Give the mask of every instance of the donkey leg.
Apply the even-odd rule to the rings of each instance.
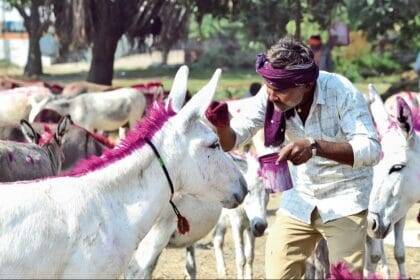
[[[314,253],[315,279],[326,279],[330,277],[326,274],[329,274],[329,269],[330,265],[329,260],[329,255],[327,243],[325,239],[321,238],[317,245],[316,249]]]
[[[163,250],[167,245],[176,227],[175,222],[171,222],[165,221],[165,226],[158,224],[155,225],[140,243],[136,251],[134,256],[129,265],[124,278],[145,279],[151,279],[154,270],[160,255]]]
[[[125,124],[119,128],[119,140],[123,139],[126,136],[129,129],[129,124],[127,123]]]
[[[371,274],[375,273],[377,269],[378,263],[381,262],[381,267],[382,273],[386,275],[387,279],[389,278],[387,271],[388,270],[389,271],[383,245],[383,241],[379,239],[372,238],[368,236],[367,235],[366,242],[366,264],[365,269],[366,267],[365,276],[367,276],[368,278],[369,274]]]
[[[405,246],[403,238],[403,234],[405,223],[406,218],[404,217],[398,221],[394,226],[394,234],[395,238],[394,255],[395,259],[398,265],[400,276],[401,279],[405,279],[407,278],[407,274],[405,268]]]
[[[231,220],[232,236],[234,241],[235,251],[235,257],[237,272],[237,279],[243,279],[244,277],[244,271],[245,259],[244,252],[243,231],[240,222],[235,220],[236,221]]]
[[[368,235],[366,236],[365,251],[365,259],[364,274],[364,278],[368,279],[368,275],[374,273],[376,270],[376,268],[371,260],[372,248],[372,238]]]
[[[195,252],[195,245],[190,246],[186,247],[186,269],[185,273],[186,275],[186,279],[196,279],[196,271]]]
[[[247,279],[252,279],[253,275],[253,266],[254,256],[255,238],[253,234],[251,232],[249,226],[244,232],[244,247],[245,259],[246,263],[245,264],[245,273],[244,278]]]
[[[316,279],[315,277],[316,271],[315,260],[316,256],[315,255],[315,251],[306,261],[305,268],[305,272],[304,279]]]
[[[391,276],[390,271],[385,252],[384,246],[384,242],[381,238],[381,240],[378,240],[380,244],[381,255],[380,264],[382,275],[384,275],[385,279],[390,279]]]
[[[218,278],[226,278],[226,270],[224,258],[223,251],[224,240],[226,232],[226,226],[219,221],[219,222],[216,226],[214,232],[213,243],[216,261],[216,267],[218,275]]]

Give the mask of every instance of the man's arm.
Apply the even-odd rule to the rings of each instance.
[[[340,143],[332,142],[321,140],[315,140],[316,144],[316,155],[322,157],[336,161],[340,163],[349,165],[353,167],[354,161],[353,150],[351,145],[348,143]],[[312,149],[310,141],[307,139],[303,139],[290,143],[281,149],[279,153],[279,157],[277,161],[286,160],[290,160],[293,164],[298,165],[302,164],[308,161],[312,156]]]
[[[229,126],[225,127],[220,128],[216,127],[216,134],[217,132],[219,138],[220,144],[224,152],[225,151],[226,152],[231,150],[235,147],[236,139],[236,135],[232,128]]]
[[[267,100],[266,93],[266,88],[264,85],[257,94],[253,97],[236,100],[228,101],[228,103],[222,102],[213,102],[206,111],[205,116],[215,128],[217,134],[218,134],[221,146],[224,151],[228,151],[250,140],[255,133],[263,126],[266,104]]]
[[[348,143],[340,143],[332,142],[321,140],[316,140],[317,146],[317,156],[319,156],[345,164],[353,166],[354,162],[354,156],[352,146]]]
[[[353,168],[357,168],[365,166],[372,166],[378,163],[380,159],[381,147],[375,127],[373,123],[372,117],[369,111],[368,106],[362,94],[346,78],[342,77],[342,82],[344,86],[343,91],[336,94],[341,94],[338,104],[338,110],[340,119],[339,124],[348,142],[351,146],[353,151]]]
[[[363,97],[349,81],[343,77],[342,86],[342,92],[338,92],[339,100],[338,104],[339,120],[339,125],[345,136],[348,142],[344,143],[333,142],[316,139],[317,155],[341,163],[350,165],[354,168],[374,165],[379,161],[380,157],[381,148],[373,122]],[[303,139],[290,143],[281,149],[278,161],[284,159],[289,160],[296,165],[304,163],[312,157],[310,141],[306,139]]]

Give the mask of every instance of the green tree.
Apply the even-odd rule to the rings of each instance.
[[[236,19],[244,24],[244,28],[250,41],[263,43],[267,47],[268,47],[281,37],[287,34],[286,26],[293,16],[290,12],[290,6],[292,1],[264,0],[244,0],[239,3],[236,8],[239,11],[234,14],[235,19]]]
[[[364,0],[356,1],[346,0],[348,12],[348,16],[352,19],[351,24],[354,28],[365,31],[369,39],[377,41],[388,42],[393,42],[401,49],[420,49],[420,2],[417,0]]]

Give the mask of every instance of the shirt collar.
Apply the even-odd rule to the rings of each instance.
[[[325,100],[326,96],[325,95],[326,91],[324,90],[322,90],[323,79],[321,71],[320,74],[318,78],[317,78],[315,91],[314,93],[316,100],[316,104],[325,104]]]

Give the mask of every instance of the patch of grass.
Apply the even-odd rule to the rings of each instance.
[[[150,67],[146,69],[115,69],[113,84],[116,86],[128,86],[138,83],[144,83],[152,81],[161,81],[168,91],[171,87],[173,78],[179,66],[160,66],[158,67]],[[262,80],[255,72],[254,68],[226,68],[223,69],[221,78],[216,95],[216,99],[237,98],[241,97],[247,92],[251,83],[256,82],[262,82]],[[67,71],[60,71],[60,65],[52,65],[46,69],[48,74],[43,75],[40,79],[59,82],[64,84],[80,80],[86,80],[87,73],[83,67],[78,67],[76,64]],[[193,95],[204,86],[209,80],[215,69],[211,68],[203,68],[192,65],[190,69],[188,88]],[[360,91],[366,93],[368,84],[373,83],[381,93],[385,92],[391,85],[397,82],[401,79],[401,75],[395,74],[393,75],[372,77],[358,81],[355,85]],[[0,60],[0,74],[7,74],[12,75],[11,70],[21,75],[22,70],[4,61]]]
[[[217,99],[222,99],[243,96],[248,90],[251,83],[256,82],[261,82],[261,78],[257,75],[253,69],[223,69],[221,78],[216,96]],[[120,86],[127,86],[136,83],[143,83],[153,81],[161,81],[166,89],[170,90],[173,78],[178,68],[169,68],[165,67],[160,69],[154,68],[150,68],[145,70],[125,71],[117,71],[114,79],[113,84]],[[202,69],[192,67],[190,70],[188,88],[192,94],[196,93],[199,90],[209,81],[215,69]]]
[[[24,72],[23,71],[22,69],[6,60],[0,60],[0,76],[3,75],[20,75]]]

